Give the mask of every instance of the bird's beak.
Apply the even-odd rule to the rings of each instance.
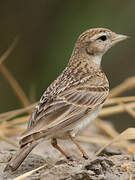
[[[119,34],[115,34],[115,35],[112,39],[112,45],[113,45],[128,38],[130,38],[128,36]]]

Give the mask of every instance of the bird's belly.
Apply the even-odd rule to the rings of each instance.
[[[99,115],[98,114],[102,107],[102,105],[100,105],[96,110],[91,113],[90,113],[87,115],[81,120],[77,123],[76,124],[73,129],[72,134],[72,136],[74,136],[81,130],[82,130],[87,127],[87,124],[88,126],[91,122],[92,121],[95,119],[97,119],[95,118]]]

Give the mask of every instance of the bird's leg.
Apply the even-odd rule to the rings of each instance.
[[[85,159],[88,159],[88,155],[86,153],[82,148],[77,141],[76,139],[75,141],[75,137],[74,139],[69,133],[69,137],[74,144],[76,145],[79,150],[83,155],[84,160]]]
[[[56,138],[52,138],[51,141],[52,146],[62,153],[66,158],[70,160],[71,159],[72,161],[72,158],[65,153],[57,143],[57,142]]]

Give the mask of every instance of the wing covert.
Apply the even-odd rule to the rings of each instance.
[[[87,86],[85,87],[78,87],[74,89],[68,90],[70,91],[66,91],[60,95],[60,98],[64,99],[62,100],[64,101],[68,103],[68,104],[72,104],[76,106],[79,106],[93,108],[103,103],[106,99],[108,95],[109,91],[109,87],[105,86],[93,86],[89,87]]]

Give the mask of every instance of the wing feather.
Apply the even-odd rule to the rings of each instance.
[[[107,87],[96,86],[98,87],[94,86],[96,87],[77,87],[77,88],[66,92],[66,91],[60,95],[58,96],[63,99],[63,101],[67,102],[67,104],[72,104],[76,106],[86,107],[93,108],[104,102],[108,95],[109,91],[109,87],[105,86]]]

